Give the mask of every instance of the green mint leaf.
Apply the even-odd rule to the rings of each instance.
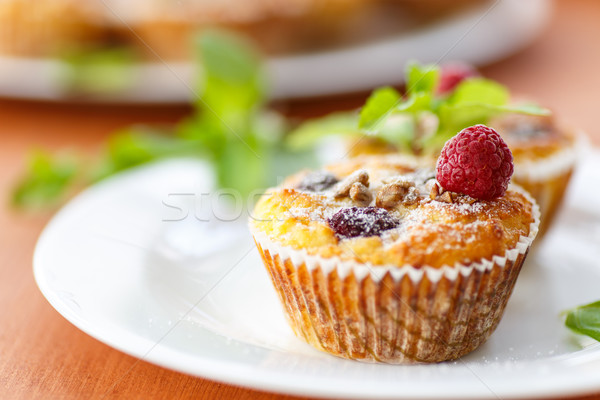
[[[13,191],[12,200],[13,204],[19,207],[25,207],[36,208],[49,205],[53,205],[63,200],[67,193],[69,187],[73,182],[76,177],[79,170],[79,166],[77,161],[73,155],[64,155],[53,156],[46,152],[40,150],[36,150],[31,154],[26,173],[17,184]]]
[[[227,128],[214,118],[206,118],[201,115],[196,114],[189,117],[185,118],[178,123],[175,128],[175,136],[184,140],[184,143],[188,143],[196,145],[204,156],[211,160],[215,160],[221,154],[229,139],[229,135],[225,131]]]
[[[502,106],[508,104],[510,95],[508,89],[502,85],[494,81],[482,78],[470,78],[459,83],[450,96],[447,102],[452,105],[476,103],[497,106]]]
[[[202,34],[196,42],[202,69],[201,82],[202,92],[197,104],[201,111],[206,112],[207,116],[225,120],[228,123],[239,123],[239,114],[246,116],[265,100],[265,83],[260,55],[248,41],[237,35],[220,31],[210,31]]]
[[[369,131],[376,130],[378,125],[395,109],[401,99],[400,94],[394,89],[390,87],[384,87],[375,90],[367,100],[365,106],[361,109],[360,114],[358,128]]]
[[[350,135],[359,134],[358,123],[358,115],[354,112],[341,112],[332,114],[316,119],[308,120],[289,133],[284,142],[288,148],[294,150],[304,150],[312,147],[323,137],[335,135]]]
[[[412,114],[416,117],[416,113],[423,111],[429,111],[434,109],[433,102],[433,98],[430,93],[422,92],[418,92],[420,93],[415,93],[409,96],[407,100],[399,104],[392,113],[407,113]]]
[[[564,324],[570,329],[576,333],[586,335],[600,342],[600,301],[589,304],[577,307],[571,310],[567,311],[567,316]]]
[[[439,79],[439,67],[432,65],[426,65],[422,66],[412,61],[407,67],[406,74],[406,83],[407,93],[410,94],[421,92],[434,93],[438,85]]]
[[[454,105],[449,103],[445,103],[440,106],[438,113],[440,121],[440,133],[450,131],[452,137],[461,130],[469,126],[480,124],[484,124],[493,116],[500,113],[501,109],[497,106],[493,106],[483,103],[463,103]]]
[[[282,153],[281,142],[286,124],[280,116],[262,108],[265,98],[265,86],[261,57],[246,40],[231,33],[211,31],[204,33],[194,41],[194,47],[200,66],[198,80],[202,96],[196,103],[195,112],[172,127],[165,129],[149,127],[131,127],[118,132],[110,138],[96,165],[80,173],[76,164],[67,163],[61,158],[56,159],[44,154],[36,155],[27,174],[14,192],[14,203],[26,205],[35,202],[47,205],[53,200],[64,195],[77,177],[77,183],[88,184],[126,169],[163,158],[184,156],[201,157],[212,161],[220,186],[233,188],[245,193],[262,186],[267,180],[281,173],[273,162],[274,156]],[[95,66],[89,63],[90,58],[73,57],[70,61],[76,74],[72,77],[74,84],[85,85],[92,78]],[[99,53],[93,55],[98,64],[120,67],[129,64],[120,62],[127,59]]]
[[[215,159],[214,164],[216,168],[217,180],[220,187],[228,189],[234,189],[240,192],[244,196],[248,194],[253,190],[264,186],[268,170],[269,154],[261,147],[261,143],[256,140],[256,136],[253,135],[246,138],[244,143],[234,138],[230,138],[219,157]],[[260,158],[256,156],[260,153]]]

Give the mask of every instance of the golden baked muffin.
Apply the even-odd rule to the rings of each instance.
[[[397,155],[359,157],[328,166],[319,171],[299,173],[289,178],[279,187],[270,190],[257,204],[249,224],[259,251],[282,303],[289,323],[297,335],[318,349],[346,358],[390,363],[437,362],[457,358],[475,349],[488,338],[498,324],[528,250],[537,233],[540,214],[534,200],[525,192],[515,187],[505,188],[509,180],[497,181],[492,174],[493,192],[476,192],[478,187],[464,189],[481,197],[498,196],[488,200],[477,199],[467,194],[445,190],[436,178],[445,179],[442,160],[437,171]]]

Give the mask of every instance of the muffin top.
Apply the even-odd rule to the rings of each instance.
[[[262,233],[275,243],[325,258],[336,257],[343,260],[380,266],[398,266],[411,265],[418,268],[429,266],[435,268],[465,264],[504,255],[506,251],[515,247],[522,236],[528,236],[535,218],[534,205],[528,196],[512,186],[501,198],[487,201],[478,200],[463,194],[445,191],[436,182],[434,169],[419,165],[416,160],[396,155],[363,156],[327,166],[318,171],[303,171],[288,178],[278,187],[269,190],[256,205],[250,224],[254,233]]]
[[[552,116],[538,116],[518,114],[505,114],[492,120],[489,124],[500,133],[512,151],[516,163],[539,160],[550,156],[565,148],[572,147],[575,143],[575,137],[569,132],[558,125]]]

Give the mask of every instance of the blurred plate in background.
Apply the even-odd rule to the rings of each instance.
[[[532,42],[544,28],[551,12],[551,3],[544,0],[521,2],[517,0],[500,0],[493,2],[485,2],[483,6],[409,33],[405,32],[391,38],[377,40],[357,46],[319,52],[268,58],[267,69],[273,99],[309,97],[368,90],[380,85],[401,83],[405,65],[410,59],[425,62],[464,61],[478,66],[494,62],[518,51]],[[0,60],[0,96],[7,97],[52,100],[68,100],[123,103],[186,103],[194,98],[194,85],[195,67],[189,62],[163,62],[134,64],[121,71],[123,85],[114,90],[108,90],[91,94],[76,90],[65,85],[63,78],[69,74],[69,65],[57,59],[43,58],[22,58],[3,56]]]

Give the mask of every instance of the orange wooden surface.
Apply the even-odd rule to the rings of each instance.
[[[0,195],[4,201],[0,216],[0,399],[58,398],[134,398],[153,399],[176,398],[229,398],[258,400],[292,398],[275,394],[260,392],[213,382],[170,371],[135,359],[109,347],[84,334],[61,317],[44,299],[34,283],[31,267],[32,253],[37,237],[50,216],[18,213],[6,205],[9,189],[23,167],[27,151],[33,144],[54,149],[72,146],[93,154],[112,130],[134,122],[173,122],[189,112],[188,107],[134,107],[65,105],[4,100],[0,102]],[[525,94],[556,110],[563,119],[587,132],[596,145],[600,145],[600,131],[598,124],[600,75],[600,1],[559,1],[551,25],[541,39],[524,51],[508,59],[483,69],[484,74],[503,82],[516,92]],[[293,115],[312,115],[338,108],[348,108],[362,104],[364,93],[340,98],[276,104],[279,109]]]

